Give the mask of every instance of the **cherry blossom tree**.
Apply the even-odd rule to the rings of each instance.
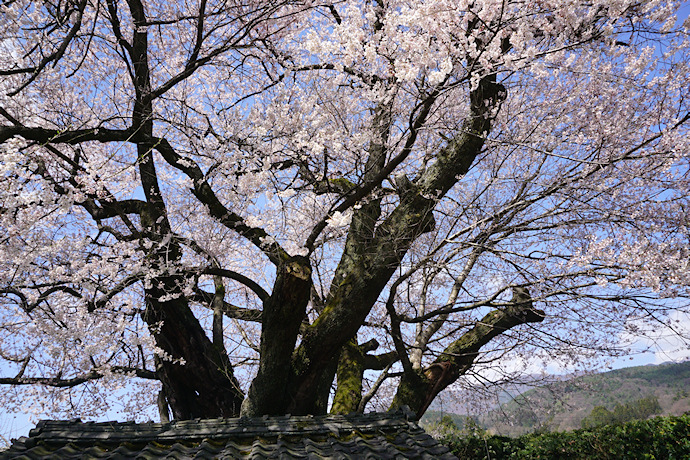
[[[0,351],[4,407],[32,407],[55,414],[94,416],[107,409],[109,392],[119,391],[132,414],[157,403],[162,418],[227,417],[240,415],[341,413],[407,405],[420,417],[439,392],[488,363],[500,369],[519,359],[545,357],[577,362],[626,351],[619,337],[669,322],[672,312],[687,311],[690,119],[690,22],[674,15],[681,5],[673,1],[591,0],[275,1],[9,0],[0,5]]]

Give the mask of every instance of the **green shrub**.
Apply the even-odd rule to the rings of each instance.
[[[592,409],[590,414],[581,421],[581,426],[584,428],[593,428],[599,426],[612,424],[616,422],[616,418],[612,412],[607,409],[603,406],[597,406]]]
[[[502,436],[480,436],[448,437],[440,439],[461,459],[523,460],[594,459],[619,459],[680,460],[690,458],[690,412],[678,417],[674,416],[658,417],[653,419],[572,431],[526,435],[516,438],[510,438]]]
[[[589,416],[585,417],[581,422],[582,428],[593,428],[599,426],[620,423],[624,423],[635,420],[643,420],[654,414],[658,414],[662,409],[656,396],[651,395],[630,403],[621,404],[617,404],[612,412],[607,409],[603,406],[598,406],[594,407]]]

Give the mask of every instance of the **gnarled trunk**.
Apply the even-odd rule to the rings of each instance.
[[[163,385],[163,390],[174,419],[228,417],[238,416],[244,396],[234,375],[231,363],[224,351],[213,344],[193,314],[185,298],[179,295],[184,278],[171,276],[152,280],[152,286],[145,291],[146,309],[142,316],[149,326],[158,346],[167,354],[158,360],[157,373]]]

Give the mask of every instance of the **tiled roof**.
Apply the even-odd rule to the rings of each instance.
[[[323,459],[456,459],[445,446],[440,445],[413,421],[408,412],[399,411],[391,413],[354,414],[331,416],[292,416],[175,421],[168,423],[105,422],[101,423],[74,421],[42,421],[25,437],[15,440],[9,449],[0,453],[0,459],[48,459],[94,458],[101,459],[163,458],[186,459],[190,458],[203,459],[221,458],[234,459],[292,458]]]

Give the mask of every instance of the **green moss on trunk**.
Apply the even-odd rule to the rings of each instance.
[[[331,411],[332,414],[345,414],[357,411],[360,402],[362,398],[362,383],[364,371],[364,353],[357,343],[355,339],[348,342],[343,348],[340,355],[337,372],[337,387]]]

